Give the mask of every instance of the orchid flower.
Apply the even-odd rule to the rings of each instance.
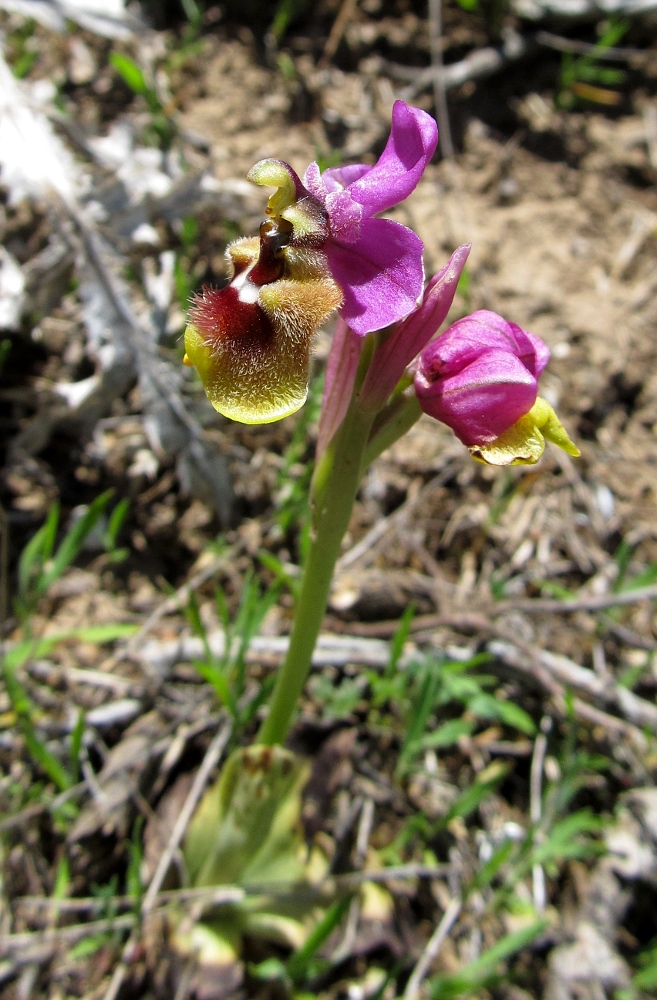
[[[420,405],[425,412],[449,426],[477,459],[492,465],[533,464],[542,456],[546,437],[573,456],[579,454],[551,406],[537,396],[538,380],[550,358],[549,348],[539,337],[487,310],[481,310],[456,322],[427,346],[420,356],[415,375],[415,388]]]
[[[346,323],[360,336],[400,320],[417,306],[423,284],[422,242],[411,230],[396,222],[371,217],[401,202],[416,186],[437,144],[437,126],[429,115],[398,101],[393,108],[391,136],[375,166],[359,164],[320,173],[317,163],[309,166],[303,184],[293,169],[281,160],[265,159],[254,165],[248,176],[254,183],[277,188],[267,204],[268,221],[260,226],[260,237],[237,240],[226,249],[231,281],[225,289],[205,289],[192,302],[185,337],[185,364],[196,366],[211,403],[221,414],[246,423],[267,423],[295,412],[306,400],[312,340],[318,328],[338,306]]]

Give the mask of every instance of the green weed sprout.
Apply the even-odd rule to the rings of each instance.
[[[561,108],[570,108],[582,101],[615,107],[621,99],[620,93],[614,88],[622,84],[626,77],[625,71],[604,64],[605,52],[619,43],[629,29],[629,21],[611,18],[608,26],[598,41],[588,54],[577,56],[568,52],[563,53],[562,59],[560,81],[557,103]]]
[[[150,114],[150,125],[146,135],[147,140],[164,149],[169,149],[175,133],[175,126],[173,121],[166,111],[154,86],[149,83],[143,70],[137,62],[125,54],[117,51],[112,51],[109,58],[110,63],[125,83],[133,93],[143,98]]]

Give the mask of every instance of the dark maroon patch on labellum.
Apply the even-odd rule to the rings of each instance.
[[[274,330],[268,317],[257,302],[251,303],[240,301],[237,290],[231,285],[221,290],[209,288],[204,289],[192,302],[189,312],[190,322],[203,336],[207,345],[218,347],[224,341],[230,342],[231,348],[248,352],[267,349],[274,340]]]

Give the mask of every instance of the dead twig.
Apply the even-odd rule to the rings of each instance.
[[[473,51],[464,59],[456,63],[450,64],[439,70],[433,65],[419,72],[411,84],[402,91],[401,97],[406,101],[411,101],[420,93],[431,85],[438,74],[446,91],[472,80],[484,79],[498,72],[510,63],[530,56],[536,51],[536,43],[534,39],[521,36],[515,32],[508,32],[501,48],[489,47]]]
[[[167,846],[161,857],[155,872],[142,902],[141,911],[142,915],[147,915],[153,908],[158,892],[186,830],[188,824],[209,779],[210,774],[220,759],[231,735],[232,724],[227,720],[210,744],[170,836]]]
[[[404,994],[404,1000],[417,1000],[421,985],[429,970],[460,914],[462,906],[462,899],[453,899],[446,909],[440,922],[429,940],[408,981]]]
[[[366,882],[384,882],[415,878],[434,878],[446,875],[452,867],[448,864],[430,866],[418,864],[406,864],[373,871],[352,872],[337,876],[333,876],[333,880],[339,889],[349,889]]]
[[[136,921],[134,914],[125,914],[120,916],[57,928],[51,928],[41,931],[26,932],[4,935],[0,943],[0,958],[11,957],[20,957],[21,965],[44,961],[41,954],[45,952],[49,957],[61,943],[70,946],[81,940],[97,935],[132,929]]]
[[[547,746],[547,734],[550,730],[552,723],[548,717],[544,717],[541,721],[541,730],[535,741],[530,770],[530,819],[536,829],[540,823],[542,814],[542,783],[543,771]],[[545,909],[546,901],[546,889],[544,868],[539,864],[534,864],[532,871],[533,895],[535,908],[540,913]]]
[[[373,799],[367,797],[362,805],[356,840],[354,862],[357,867],[361,866],[365,860],[374,818],[375,806]],[[361,910],[361,901],[357,895],[351,901],[345,929],[342,940],[334,952],[331,960],[336,963],[348,957],[352,951],[356,937]]]
[[[435,628],[447,627],[468,634],[490,637],[488,648],[497,657],[532,677],[553,696],[562,695],[567,687],[586,695],[595,702],[614,706],[627,721],[602,713],[615,728],[623,727],[633,739],[643,740],[640,729],[647,727],[657,733],[657,707],[616,683],[600,677],[566,657],[518,641],[517,636],[482,613],[419,616],[410,626],[417,640],[423,632],[429,645]],[[398,621],[359,626],[350,622],[347,628],[362,635],[321,635],[313,655],[313,667],[340,666],[355,663],[383,670],[389,659],[389,645],[379,637],[391,637],[398,628]],[[202,655],[201,640],[191,638],[159,644],[156,649],[148,649],[148,656],[158,664],[158,670],[163,673],[177,662],[189,660]],[[258,636],[249,645],[248,662],[277,661],[287,653],[288,637],[270,637]],[[622,604],[629,603],[629,598],[656,596],[652,587],[628,594],[590,599],[591,604],[605,601],[609,607],[620,598]],[[223,650],[223,632],[208,635],[211,650]],[[561,610],[574,610],[574,602],[563,602]],[[400,666],[404,667],[407,658],[402,657]],[[600,707],[594,710],[600,715]]]
[[[171,890],[158,893],[155,906],[162,907],[183,903],[201,901],[209,906],[232,905],[243,901],[246,895],[245,889],[235,886],[215,886],[199,888]],[[60,899],[51,897],[23,896],[15,899],[13,905],[22,911],[53,911],[60,914],[78,914],[102,912],[107,906],[106,900],[95,897]],[[113,896],[111,905],[119,909],[133,909],[136,903],[133,896]]]
[[[648,728],[657,733],[657,706],[641,698],[620,685],[601,678],[592,671],[582,667],[565,656],[525,644],[513,644],[507,640],[492,640],[488,647],[492,653],[511,665],[526,672],[537,674],[531,667],[532,662],[548,673],[551,679],[564,687],[585,693],[595,700],[612,704],[636,727]]]
[[[487,610],[491,613],[500,614],[510,610],[534,613],[572,613],[582,611],[597,611],[619,606],[626,606],[645,600],[657,600],[657,584],[613,594],[578,597],[566,600],[538,598],[500,601]]]
[[[646,134],[646,142],[650,164],[653,169],[657,171],[657,109],[652,105],[647,105],[643,113],[645,136]]]
[[[565,599],[521,598],[504,600],[480,607],[472,620],[474,628],[478,627],[474,621],[486,620],[513,611],[534,614],[564,614],[600,611],[615,607],[626,606],[645,600],[657,600],[657,584],[613,594],[577,597]],[[455,623],[455,627],[468,622],[470,616],[466,614],[435,614],[417,615],[411,624],[411,629],[414,633]],[[350,629],[358,634],[373,635],[384,637],[394,634],[398,626],[398,621],[382,621],[370,625],[349,625]]]
[[[357,6],[358,0],[344,0],[334,21],[328,38],[325,45],[319,64],[319,68],[324,68],[333,60],[348,24],[355,12]]]
[[[540,45],[561,52],[585,55],[594,54],[597,61],[622,62],[639,59],[649,60],[655,57],[654,50],[625,47],[601,47],[595,43],[590,43],[574,39],[567,38],[545,30],[540,30],[534,36],[536,42]]]
[[[439,133],[442,153],[446,159],[453,160],[454,153],[447,100],[447,90],[443,62],[443,31],[442,0],[428,0],[428,11],[431,61],[433,72],[432,80],[434,93],[434,101],[439,129]]]
[[[326,884],[329,891],[349,892],[366,882],[381,883],[411,879],[430,879],[443,876],[450,870],[450,864],[427,865],[410,863],[371,871],[363,870],[330,877]],[[187,903],[200,903],[208,907],[230,906],[241,902],[249,895],[261,895],[261,889],[256,886],[247,890],[238,886],[225,885],[167,890],[158,893],[152,909]],[[30,913],[45,911],[61,914],[92,914],[100,912],[108,905],[105,900],[94,897],[59,899],[51,897],[23,896],[15,899],[13,905],[27,919]],[[135,904],[134,896],[114,896],[111,904],[118,909],[133,909]],[[366,825],[362,818],[358,834]],[[369,809],[365,815],[369,821]]]

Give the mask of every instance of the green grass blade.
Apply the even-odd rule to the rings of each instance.
[[[75,559],[88,536],[94,528],[103,514],[113,494],[113,490],[108,490],[93,500],[79,520],[71,527],[60,544],[49,568],[41,575],[36,589],[39,596],[43,596],[49,587]]]
[[[134,93],[138,94],[145,95],[149,89],[143,72],[140,66],[133,60],[127,56],[116,51],[110,52],[109,62],[121,77],[126,84]]]
[[[469,995],[482,988],[497,972],[498,965],[528,945],[548,927],[549,921],[544,919],[535,921],[527,927],[506,935],[481,956],[468,964],[464,969],[455,974],[435,976],[430,982],[430,990],[431,1000],[448,1000],[465,995]]]

